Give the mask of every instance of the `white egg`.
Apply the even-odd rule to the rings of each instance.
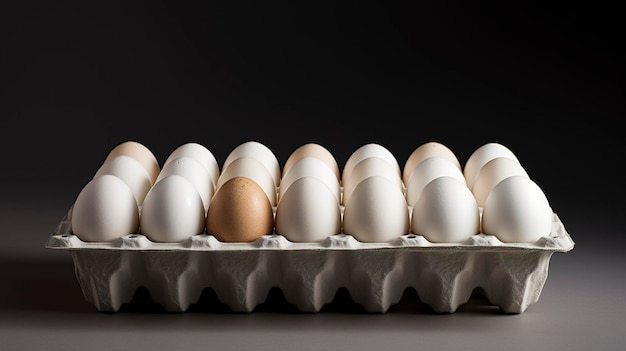
[[[121,179],[113,175],[104,174],[94,178],[83,187],[73,205],[71,220],[72,232],[83,241],[92,242],[104,242],[111,241],[132,233],[137,233],[139,225],[139,209],[133,193],[129,186]]]
[[[544,193],[538,185],[527,176],[510,176],[496,184],[487,197],[482,211],[482,233],[493,235],[503,242],[535,242],[540,238],[550,234],[552,226],[553,212]]]
[[[471,189],[480,170],[486,163],[495,158],[500,157],[506,157],[518,162],[519,164],[519,161],[515,154],[507,147],[499,143],[492,142],[484,144],[478,148],[470,155],[465,164],[463,172],[468,186]]]
[[[189,157],[195,160],[205,167],[209,173],[214,187],[219,176],[219,166],[216,159],[209,149],[198,143],[190,142],[181,145],[172,152],[170,154],[164,163],[163,168],[171,161],[181,157]]]
[[[223,164],[222,168],[222,172],[233,162],[238,158],[245,157],[253,158],[260,162],[268,171],[272,178],[275,187],[280,186],[281,171],[279,162],[272,150],[262,143],[255,141],[247,141],[234,148],[229,154]]]
[[[278,190],[278,200],[279,202],[287,189],[297,180],[306,176],[311,176],[320,180],[329,187],[329,190],[335,195],[337,202],[341,202],[341,189],[339,181],[334,172],[326,163],[318,158],[306,156],[292,164],[281,180],[280,186]]]
[[[350,197],[356,186],[363,180],[372,176],[381,176],[386,178],[393,182],[402,193],[404,192],[404,186],[401,178],[397,172],[396,168],[388,162],[381,158],[373,156],[364,159],[354,166],[350,174],[345,180],[343,187],[343,196],[342,203],[345,205]]]
[[[404,196],[395,183],[383,176],[372,176],[359,183],[355,188],[345,206],[343,218],[343,232],[362,242],[387,242],[392,241],[409,232],[409,213]]]
[[[406,186],[406,197],[408,205],[413,206],[419,197],[424,187],[434,179],[443,176],[449,176],[457,179],[465,185],[465,179],[461,170],[452,162],[449,159],[440,157],[430,157],[419,163],[413,170]]]
[[[232,178],[237,177],[245,177],[251,179],[261,187],[266,194],[272,206],[276,206],[277,202],[277,189],[271,174],[263,164],[255,158],[251,157],[241,157],[232,161],[223,168],[219,178],[218,179],[216,190],[220,188],[225,183]]]
[[[209,172],[201,163],[190,157],[183,156],[171,160],[164,165],[156,181],[157,183],[166,177],[172,175],[181,175],[191,182],[201,197],[205,211],[208,209],[209,203],[214,191],[214,186]]]
[[[528,175],[524,168],[518,162],[507,157],[497,157],[486,163],[480,170],[475,180],[472,188],[472,192],[477,201],[479,207],[483,207],[486,199],[489,193],[495,185],[507,177],[515,175],[528,176]]]
[[[438,142],[431,141],[422,144],[415,149],[407,159],[403,168],[402,176],[404,184],[408,184],[409,180],[414,168],[423,161],[431,157],[441,157],[450,160],[461,171],[461,166],[455,154],[446,146]]]
[[[473,235],[478,234],[480,227],[480,218],[479,209],[474,198],[466,184],[456,178],[448,176],[441,176],[429,182],[425,187],[414,205],[411,218],[411,232],[423,236],[431,242],[442,243],[450,243],[463,242]]]
[[[275,223],[276,233],[284,236],[289,240],[295,242],[318,242],[341,232],[341,209],[335,193],[322,181],[312,176],[303,176],[293,182],[280,199],[276,211]],[[331,170],[331,175],[335,178]]]
[[[395,169],[399,176],[402,174],[397,160],[393,154],[385,147],[379,144],[374,143],[370,143],[361,146],[352,153],[347,160],[343,168],[341,181],[343,185],[355,166],[364,159],[372,157],[377,157],[383,159],[391,165]]]
[[[194,235],[203,233],[205,226],[205,212],[201,197],[191,182],[181,175],[174,174],[161,179],[149,191],[144,202],[141,214],[140,227],[141,233],[154,242],[178,242],[183,241]]]
[[[107,174],[116,176],[124,181],[129,186],[133,193],[138,206],[142,205],[145,197],[152,185],[152,181],[150,176],[142,164],[132,157],[124,155],[120,155],[106,160],[99,168],[93,178]]]

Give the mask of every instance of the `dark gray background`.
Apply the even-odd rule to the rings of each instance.
[[[626,311],[623,248],[625,199],[623,165],[625,147],[619,122],[624,117],[624,62],[619,11],[604,4],[480,4],[420,1],[409,6],[401,2],[209,2],[199,1],[15,2],[0,5],[0,272],[0,338],[3,349],[236,349],[379,349],[383,348],[617,350],[626,342],[623,320]],[[372,141],[388,147],[402,165],[414,148],[427,141],[439,141],[451,148],[463,164],[478,146],[493,141],[502,143],[516,153],[531,177],[540,185],[576,243],[574,251],[553,255],[549,276],[539,301],[521,315],[505,315],[477,298],[453,314],[434,315],[410,292],[386,314],[365,314],[344,293],[319,314],[296,314],[277,291],[271,293],[267,303],[251,314],[230,314],[211,296],[186,314],[165,314],[147,301],[114,314],[100,314],[83,298],[69,253],[44,249],[45,242],[82,188],[116,144],[133,139],[149,147],[162,163],[176,146],[195,140],[212,150],[220,165],[235,146],[252,139],[272,148],[282,165],[292,150],[309,141],[328,147],[341,167],[353,150]]]

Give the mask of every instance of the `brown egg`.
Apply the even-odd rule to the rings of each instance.
[[[152,152],[147,147],[140,143],[135,141],[127,141],[119,144],[109,152],[104,162],[117,156],[124,155],[132,157],[136,160],[145,168],[149,175],[151,180],[151,183],[154,184],[160,171],[160,167],[158,161]]]
[[[211,201],[207,212],[206,225],[207,233],[213,235],[219,240],[225,242],[251,242],[264,235],[273,233],[274,221],[272,207],[263,189],[251,179],[244,177],[233,177],[223,184],[217,191]]]
[[[305,157],[314,157],[319,159],[329,166],[339,180],[340,174],[338,165],[334,157],[327,149],[320,145],[315,143],[308,143],[303,145],[302,145],[293,151],[288,158],[283,167],[282,176],[283,174],[283,178],[287,172],[296,162]]]

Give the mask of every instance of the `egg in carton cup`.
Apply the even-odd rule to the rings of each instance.
[[[235,312],[251,312],[265,300],[272,288],[279,287],[287,300],[303,312],[317,312],[333,300],[338,289],[346,287],[352,299],[368,312],[383,313],[400,301],[406,288],[414,288],[421,300],[436,312],[453,313],[477,290],[505,313],[522,313],[539,298],[548,275],[549,262],[554,252],[569,252],[575,245],[560,219],[548,205],[539,187],[517,168],[509,172],[511,161],[485,167],[485,163],[502,158],[513,159],[500,144],[487,144],[473,153],[464,168],[470,174],[473,166],[480,175],[457,177],[461,170],[452,153],[439,143],[423,143],[408,159],[403,173],[392,155],[375,143],[358,148],[346,162],[341,180],[333,156],[318,144],[307,144],[294,151],[283,168],[258,165],[278,165],[261,143],[247,142],[234,149],[219,173],[211,154],[197,144],[185,144],[171,154],[161,171],[141,173],[143,181],[132,181],[128,167],[105,167],[83,190],[46,244],[46,248],[70,251],[76,276],[86,299],[100,311],[114,312],[131,301],[138,287],[146,287],[154,301],[170,312],[184,312],[199,300],[205,288],[212,288],[219,300]],[[473,190],[478,184],[490,194],[480,207]],[[200,179],[198,172],[206,176],[205,197],[191,179]],[[207,161],[204,168],[182,157]],[[424,160],[447,158],[456,168],[444,163]],[[409,206],[408,195],[416,200]],[[168,176],[159,178],[167,168]]]

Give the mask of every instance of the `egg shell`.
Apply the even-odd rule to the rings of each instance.
[[[330,151],[321,145],[316,143],[308,143],[300,146],[291,153],[285,163],[282,170],[282,178],[284,178],[288,170],[298,161],[306,157],[314,157],[325,163],[333,172],[338,181],[340,180],[340,173],[337,161]]]
[[[342,203],[345,205],[357,185],[363,180],[373,176],[382,176],[394,183],[400,191],[404,194],[404,186],[400,177],[393,165],[381,158],[375,156],[364,159],[354,166],[349,176],[345,180],[343,187],[343,194]]]
[[[510,176],[496,184],[487,197],[482,211],[482,233],[494,235],[503,242],[516,243],[534,243],[542,237],[551,234],[553,212],[544,193],[538,185],[527,176]]]
[[[278,190],[278,203],[287,190],[294,182],[303,177],[308,176],[314,177],[323,182],[335,196],[338,203],[341,201],[341,189],[339,181],[332,170],[323,161],[318,158],[309,156],[297,160],[290,169],[286,172],[281,180],[281,184]]]
[[[442,176],[450,176],[457,179],[465,184],[465,179],[461,170],[452,162],[449,159],[440,157],[430,157],[419,163],[414,169],[406,186],[406,197],[408,205],[413,206],[419,197],[424,187],[431,181]]]
[[[415,149],[414,150],[407,159],[403,168],[402,177],[404,184],[408,184],[411,175],[415,167],[423,161],[431,157],[441,157],[449,160],[460,170],[462,170],[459,160],[449,147],[439,142],[431,141],[422,144]]]
[[[71,222],[72,232],[80,239],[87,242],[102,242],[111,241],[138,231],[139,223],[139,209],[133,193],[129,186],[121,179],[113,175],[105,174],[92,179],[83,187],[75,201],[73,206]]]
[[[362,242],[390,242],[409,232],[409,213],[404,196],[395,183],[383,176],[372,176],[359,183],[355,188],[345,206],[343,217],[343,232]]]
[[[304,176],[294,181],[279,202],[277,207],[275,219],[275,231],[293,242],[318,242],[341,232],[341,208],[336,196],[325,183],[313,176]]]
[[[480,231],[480,215],[478,205],[466,184],[454,177],[446,176],[441,176],[429,182],[424,188],[421,195],[414,204],[411,217],[411,232],[423,236],[430,242],[441,243],[456,243],[465,241]]]
[[[173,151],[170,154],[164,163],[163,168],[170,162],[181,157],[189,157],[200,163],[208,171],[214,188],[219,177],[220,172],[218,163],[212,152],[207,148],[199,143],[189,142],[179,146]]]
[[[129,156],[121,155],[106,160],[99,168],[93,178],[106,174],[113,175],[121,179],[129,186],[133,193],[138,206],[141,206],[147,193],[150,189],[152,185],[152,181],[146,169],[135,159]]]
[[[201,163],[190,157],[184,156],[171,160],[166,164],[165,164],[156,180],[157,183],[166,177],[172,175],[181,175],[191,182],[194,187],[198,192],[203,202],[204,212],[208,209],[209,202],[214,192],[214,186],[209,172]]]
[[[343,185],[355,166],[364,159],[371,157],[378,157],[388,162],[397,172],[400,177],[401,171],[397,160],[390,150],[379,144],[374,143],[370,143],[361,146],[351,153],[344,165],[342,175],[342,185]]]
[[[235,177],[245,177],[250,179],[257,183],[263,190],[272,206],[276,206],[277,202],[277,189],[271,175],[266,167],[259,161],[255,158],[251,157],[240,157],[229,163],[223,170],[218,180],[217,189],[221,188],[226,182]]]
[[[219,240],[225,242],[251,242],[265,235],[274,233],[274,216],[272,207],[263,190],[254,180],[244,177],[233,177],[224,183],[216,192],[210,204],[207,215],[206,222],[207,233],[213,235]]]
[[[486,163],[495,158],[500,157],[506,157],[518,162],[519,163],[517,156],[507,147],[502,144],[494,142],[490,142],[482,145],[473,151],[467,160],[464,167],[463,171],[466,182],[469,188],[472,189],[475,180],[480,170]]]
[[[132,157],[142,164],[150,176],[151,184],[155,183],[160,171],[160,166],[158,160],[149,148],[139,142],[133,141],[126,141],[119,144],[112,149],[106,157],[104,162],[108,161],[108,160],[117,156],[124,155]]]
[[[141,233],[154,242],[181,242],[194,235],[204,233],[205,219],[204,207],[200,195],[191,182],[181,175],[173,174],[160,179],[151,189],[147,195],[142,208],[140,226]]]
[[[273,180],[275,188],[280,185],[281,171],[279,162],[272,150],[262,143],[255,141],[248,141],[240,144],[231,151],[225,160],[222,167],[222,171],[238,158],[247,157],[254,158],[266,167]]]
[[[527,172],[520,164],[520,163],[507,157],[497,157],[486,163],[480,170],[476,178],[472,188],[472,192],[477,201],[479,207],[483,207],[486,199],[489,193],[497,183],[510,176],[517,175],[528,176]]]

